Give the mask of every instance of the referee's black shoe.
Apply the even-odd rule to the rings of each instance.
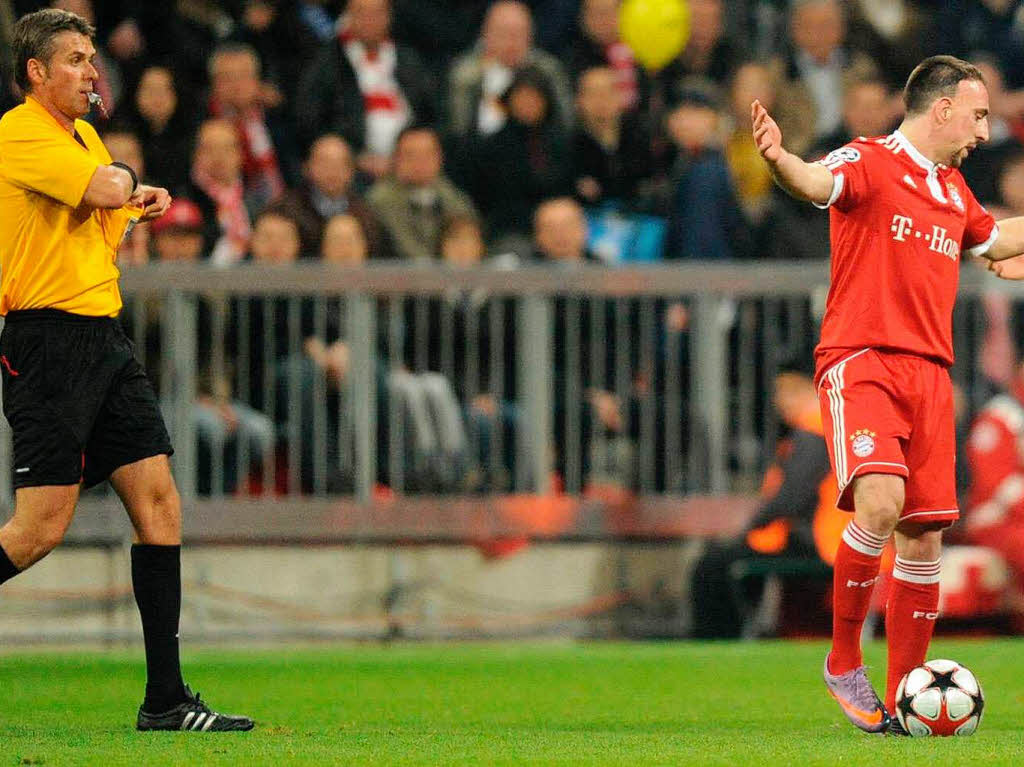
[[[206,732],[247,731],[253,729],[254,722],[248,717],[221,714],[213,711],[186,684],[185,688],[186,700],[168,711],[155,714],[147,712],[140,708],[137,719],[137,730],[144,731],[191,731]]]

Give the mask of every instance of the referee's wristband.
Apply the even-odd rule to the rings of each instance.
[[[139,185],[139,181],[137,175],[131,167],[123,162],[116,161],[109,164],[113,167],[117,167],[126,171],[129,175],[132,181],[132,185],[131,194],[134,194]]]

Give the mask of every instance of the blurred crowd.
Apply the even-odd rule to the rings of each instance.
[[[940,52],[966,57],[983,69],[991,98],[991,140],[970,156],[963,169],[978,198],[997,214],[1024,214],[1024,0],[688,0],[689,32],[681,52],[658,71],[647,71],[620,35],[620,0],[105,0],[58,0],[52,4],[88,18],[96,27],[98,90],[109,116],[91,115],[113,157],[132,166],[147,183],[168,187],[175,199],[166,217],[135,230],[118,257],[124,267],[153,261],[206,262],[226,269],[245,261],[284,267],[304,260],[353,265],[380,259],[462,267],[478,265],[560,264],[768,258],[822,260],[828,257],[827,213],[790,200],[775,187],[750,138],[750,102],[757,97],[777,117],[788,148],[812,160],[854,137],[886,134],[902,119],[901,84],[921,57]],[[639,318],[633,310],[605,315],[597,306],[559,304],[556,315],[592,318],[576,329],[577,348],[606,348],[606,364],[563,360],[565,327],[556,323],[556,402],[567,391],[579,391],[585,410],[555,412],[555,438],[601,432],[636,436],[643,397],[663,385],[673,355],[685,369],[686,305],[666,303],[656,306],[659,363],[639,366],[636,349],[616,350],[609,339],[634,335]],[[277,391],[257,374],[243,385],[211,380],[202,385],[195,419],[206,450],[220,451],[227,436],[243,435],[247,453],[263,457],[278,441],[282,420],[266,413],[304,407],[303,445],[315,375],[325,376],[328,392],[347,377],[350,365],[342,322],[331,320],[315,334],[312,309],[301,306],[301,366],[291,364],[295,349],[274,348],[252,367],[286,366],[302,396]],[[432,403],[432,414],[458,412],[473,429],[514,439],[517,418],[511,361],[439,383],[381,376],[380,395]],[[456,347],[514,353],[517,339],[488,335],[471,316],[494,297],[472,296],[425,310],[430,327],[454,311]],[[1009,305],[994,297],[985,306],[990,321],[985,374],[996,386],[1010,386],[1014,358]],[[652,409],[659,446],[686,444],[686,427],[666,426],[666,408],[688,413],[685,390],[678,405],[658,401]],[[0,49],[7,52],[15,19],[46,4],[31,0],[0,0]],[[290,311],[286,305],[244,306],[223,307],[228,328],[245,316],[275,321]],[[0,61],[0,112],[18,103],[8,61]],[[415,351],[435,373],[445,352],[431,337]],[[596,452],[574,469],[556,454],[560,475],[595,471]],[[212,313],[200,314],[200,359],[206,358]],[[262,327],[253,320],[251,348],[262,348]],[[500,393],[489,379],[496,371],[506,380]],[[674,487],[668,477],[657,478],[659,489]]]
[[[164,221],[138,235],[121,258],[127,264],[153,259],[199,259],[225,266],[244,260],[282,260],[283,251],[260,244],[278,237],[298,239],[298,257],[349,263],[382,257],[431,262],[456,257],[474,263],[498,255],[526,261],[550,259],[536,241],[534,212],[545,199],[572,198],[582,207],[588,225],[584,259],[602,261],[775,257],[819,259],[827,256],[827,215],[785,199],[774,187],[749,138],[749,102],[757,97],[777,116],[789,148],[812,159],[856,136],[886,134],[901,118],[900,88],[915,62],[937,51],[963,56],[983,66],[992,101],[992,140],[970,159],[964,171],[983,203],[1017,211],[1024,204],[1013,178],[1024,171],[1024,14],[1018,0],[689,0],[689,35],[681,53],[657,72],[646,71],[619,35],[619,0],[180,0],[173,2],[59,0],[53,4],[92,20],[97,29],[99,91],[110,118],[92,116],[116,159],[130,163],[150,183],[167,187],[180,203]],[[44,4],[28,0],[0,0],[0,44],[6,51],[13,19]],[[17,102],[6,70],[0,86],[0,108]],[[463,247],[441,247],[454,228]]]
[[[176,198],[165,217],[135,229],[118,257],[126,268],[155,261],[286,266],[305,260],[352,266],[379,259],[463,267],[738,259],[827,259],[829,215],[776,189],[750,138],[750,102],[758,98],[778,120],[787,148],[812,161],[858,136],[882,136],[900,124],[902,86],[917,61],[940,52],[967,58],[982,70],[989,90],[991,138],[970,156],[962,169],[976,195],[997,217],[1024,214],[1024,0],[686,0],[690,27],[681,53],[655,72],[622,40],[618,0],[59,0],[0,0],[0,51],[9,51],[14,20],[47,4],[75,12],[96,25],[98,91],[109,115],[90,114],[112,156]],[[351,446],[333,437],[352,425],[352,402],[341,394],[352,367],[341,304],[269,298],[200,305],[198,324],[199,389],[193,412],[201,493],[245,491],[259,477],[288,492],[352,491]],[[479,293],[419,302],[378,316],[380,359],[419,361],[376,369],[378,483],[407,491],[511,490],[521,415],[512,301]],[[571,493],[602,485],[637,489],[642,418],[657,456],[701,442],[688,402],[688,306],[663,300],[645,308],[563,296],[554,302],[553,472]],[[1022,318],[1005,295],[984,296],[974,359],[985,385],[961,410],[959,478],[966,518],[954,539],[998,552],[1015,578],[1013,613],[1024,616],[1024,365],[1020,362]],[[805,376],[756,362],[759,391],[775,391],[775,410],[750,415],[761,423],[775,417],[788,435],[765,480],[765,501],[741,538],[709,552],[698,572],[725,573],[724,563],[759,553],[828,560],[821,531],[830,525],[829,475],[812,382]],[[706,577],[695,598],[733,611],[700,610],[714,635],[754,625],[734,582]],[[143,318],[150,373],[160,388],[160,315],[131,310],[125,320]],[[694,489],[659,462],[645,482],[658,493]],[[19,102],[6,55],[0,58],[0,114]],[[778,366],[807,369],[814,332]],[[641,336],[644,323],[655,328],[652,356],[620,341]],[[758,345],[771,341],[768,311],[750,327]],[[214,326],[230,328],[226,349],[211,349]],[[406,423],[404,437],[390,433],[397,411]],[[687,471],[701,473],[701,459],[687,456]],[[288,341],[298,317],[300,347]]]

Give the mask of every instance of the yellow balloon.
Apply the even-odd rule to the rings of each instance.
[[[658,71],[679,54],[685,46],[690,32],[690,14],[688,4],[683,0],[625,0],[620,7],[619,23],[622,40],[631,48],[637,61],[650,71]]]

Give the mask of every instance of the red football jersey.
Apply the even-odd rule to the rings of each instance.
[[[830,153],[820,161],[834,176],[834,188],[826,207],[830,208],[831,281],[816,358],[817,376],[847,355],[868,347],[913,353],[953,365],[952,314],[958,283],[961,252],[980,256],[994,244],[999,232],[993,217],[977,202],[959,171],[927,160],[899,130],[888,136],[874,139],[860,138]]]

